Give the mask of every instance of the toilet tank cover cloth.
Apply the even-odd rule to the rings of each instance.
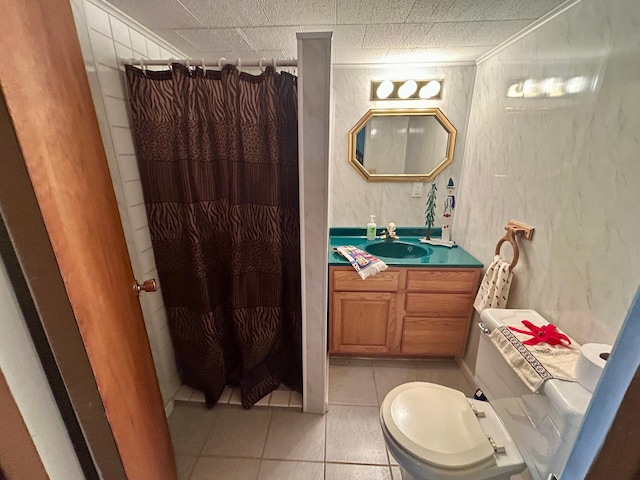
[[[449,469],[463,469],[486,461],[494,455],[493,448],[475,416],[466,398],[462,392],[439,385],[422,382],[412,382],[395,387],[386,397],[381,407],[381,415],[387,430],[394,440],[413,455],[434,466]]]

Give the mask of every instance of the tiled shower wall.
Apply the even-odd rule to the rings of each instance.
[[[134,274],[139,283],[148,278],[158,278],[151,242],[132,135],[127,88],[125,82],[123,60],[131,58],[173,58],[184,57],[182,53],[164,42],[143,27],[109,6],[101,3],[84,0],[71,0],[72,6],[90,85],[117,200]],[[172,397],[180,386],[165,310],[159,285],[158,293],[142,293],[140,300],[164,403],[169,411],[172,407]]]

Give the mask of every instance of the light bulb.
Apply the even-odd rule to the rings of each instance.
[[[392,92],[394,88],[394,86],[392,82],[388,80],[383,80],[385,81],[381,82],[376,91],[376,94],[377,98],[382,99],[386,99]]]
[[[434,80],[430,81],[424,86],[420,89],[419,96],[420,98],[425,99],[431,98],[435,96],[439,93],[441,89],[441,85],[439,81]]]
[[[403,99],[408,98],[416,92],[417,88],[417,83],[413,80],[407,80],[398,90],[398,96]]]

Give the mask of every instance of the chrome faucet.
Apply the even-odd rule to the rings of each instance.
[[[396,224],[392,222],[388,222],[387,229],[382,232],[379,238],[385,241],[390,242],[397,240],[400,240],[396,233]]]

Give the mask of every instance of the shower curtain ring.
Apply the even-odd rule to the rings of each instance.
[[[274,69],[276,69],[277,63],[277,62],[276,58],[272,58],[272,64]]]
[[[145,63],[144,65],[144,60],[141,56],[140,61],[140,68],[143,73],[145,76],[147,75]]]
[[[265,70],[265,69],[262,63],[263,63],[263,60],[267,60],[266,58],[262,57],[259,62],[259,67],[262,72],[266,71]]]
[[[226,59],[225,57],[221,57],[218,62],[218,67],[221,71],[222,67],[222,62],[227,60]]]
[[[203,72],[203,77],[207,76],[206,75],[206,67],[204,59],[201,59],[202,68]]]
[[[170,71],[173,71],[173,64],[174,58],[172,57],[170,58],[169,58],[167,62],[167,66]]]
[[[237,65],[238,69],[240,69],[242,65],[241,63],[241,59],[239,56],[238,59]]]
[[[188,57],[186,60],[186,65],[188,72],[189,76],[193,75],[192,74],[190,62],[190,60]]]

